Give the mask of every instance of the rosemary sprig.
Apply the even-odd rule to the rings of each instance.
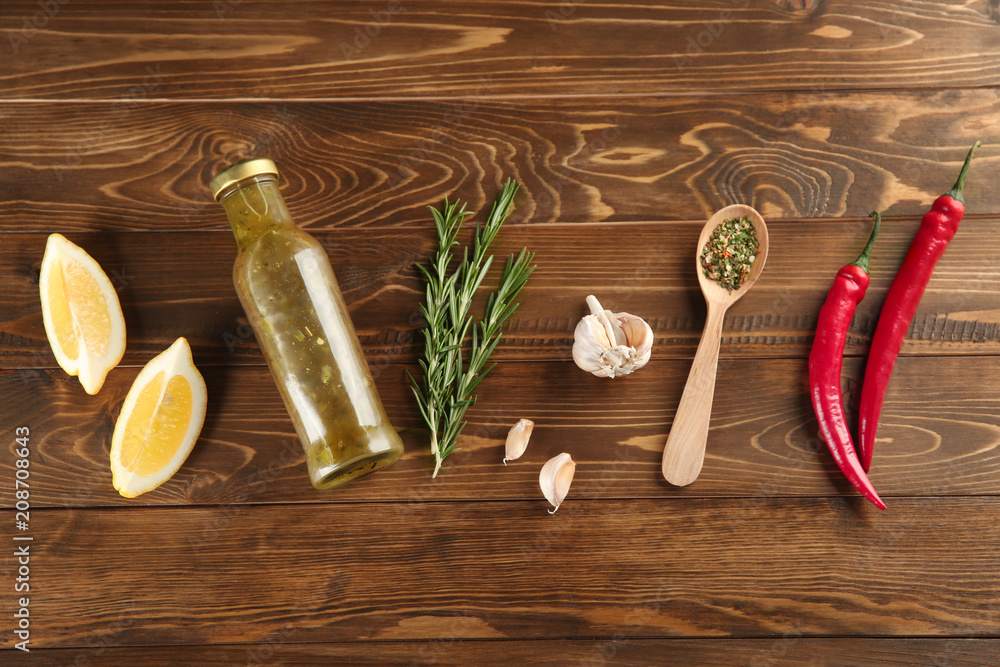
[[[497,290],[489,295],[483,318],[475,326],[470,312],[473,298],[493,263],[493,257],[487,251],[513,207],[513,199],[519,187],[511,180],[507,180],[495,202],[485,224],[477,225],[471,253],[464,247],[461,260],[450,276],[448,271],[454,257],[453,249],[465,218],[470,214],[462,204],[445,202],[442,210],[432,209],[437,236],[437,250],[428,267],[417,265],[427,281],[425,303],[420,307],[425,320],[423,332],[425,345],[424,358],[419,361],[423,374],[422,382],[409,377],[422,416],[430,432],[431,449],[435,459],[433,478],[437,475],[445,458],[458,449],[456,440],[465,426],[464,414],[476,401],[474,390],[495,364],[486,364],[499,343],[502,334],[501,327],[519,306],[515,299],[535,267],[531,263],[534,255],[525,249],[507,259]],[[463,360],[463,344],[471,332],[467,361]]]

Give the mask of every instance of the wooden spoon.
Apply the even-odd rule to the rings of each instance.
[[[700,233],[695,260],[698,279],[707,304],[707,318],[699,345],[666,443],[662,461],[662,471],[666,480],[674,485],[686,486],[696,479],[703,465],[715,386],[722,329],[725,311],[752,287],[763,270],[769,246],[767,229],[763,218],[755,209],[744,205],[732,205],[717,211],[707,222]],[[702,251],[715,227],[727,219],[747,217],[755,227],[759,248],[747,278],[739,289],[731,292],[714,280],[705,275],[701,262]]]

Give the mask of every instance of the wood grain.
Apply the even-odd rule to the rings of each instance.
[[[420,665],[506,667],[513,663],[557,667],[569,664],[597,665],[610,664],[625,667],[646,667],[651,664],[698,665],[702,667],[732,667],[739,664],[754,667],[871,667],[881,665],[922,667],[945,664],[949,667],[994,667],[1000,659],[1000,640],[969,638],[938,639],[852,638],[812,638],[793,633],[773,638],[679,639],[652,639],[633,637],[622,631],[606,637],[552,641],[536,640],[464,640],[447,629],[440,636],[423,642],[403,641],[304,643],[289,642],[280,630],[256,644],[197,646],[120,647],[114,625],[107,632],[89,637],[86,645],[78,648],[48,649],[43,652],[5,655],[7,665],[54,665],[99,664],[105,667],[174,667],[178,665],[230,666],[238,663],[303,665],[334,661],[339,664],[393,667]]]
[[[0,662],[5,665],[318,664],[921,665],[1000,665],[1000,527],[1000,277],[995,246],[1000,190],[991,185],[1000,160],[1000,14],[995,0],[859,3],[840,0],[710,0],[706,3],[404,0],[264,2],[260,0],[3,0],[0,7],[0,423],[0,539],[16,532],[13,433],[30,426],[30,532],[32,653],[14,650],[13,617],[0,624]],[[277,159],[291,213],[328,248],[391,419],[404,430],[406,456],[387,470],[336,492],[313,491],[300,448],[231,286],[233,239],[205,184],[222,165],[257,154]],[[433,250],[428,207],[456,197],[482,212],[508,177],[523,186],[496,252],[534,249],[538,265],[456,453],[436,480],[405,373],[416,369],[422,285],[415,267]],[[890,385],[871,476],[890,509],[878,512],[846,483],[819,439],[806,392],[806,359],[820,305],[836,271],[865,244],[872,209],[887,215],[872,261],[872,285],[850,329],[843,379],[850,420],[880,304],[925,209],[952,184],[967,149],[983,141],[967,183],[968,216],[933,274]],[[726,315],[705,466],[696,484],[680,489],[663,481],[659,462],[706,315],[690,261],[699,227],[714,211],[733,202],[752,205],[767,217],[772,247],[762,281]],[[155,491],[128,502],[111,488],[107,446],[123,397],[140,366],[183,334],[209,384],[209,413],[198,445],[176,476]],[[53,364],[39,314],[37,277],[46,235],[57,230],[79,242],[104,265],[121,297],[129,334],[126,358],[95,397]],[[612,308],[646,317],[656,334],[652,362],[628,379],[609,381],[582,374],[569,359],[572,331],[591,292]],[[566,504],[550,517],[536,480],[545,458],[570,451],[579,466]],[[504,434],[522,416],[537,422],[527,454],[506,468],[500,462]],[[22,566],[9,548],[0,557],[4,573]],[[21,604],[9,588],[1,606],[10,612]]]
[[[41,371],[24,378],[16,372],[0,372],[0,393],[7,405],[0,419],[0,432],[13,433],[16,426],[28,425],[32,433],[31,498],[35,507],[64,507],[213,504],[240,513],[246,504],[381,501],[403,507],[431,501],[541,500],[537,478],[542,462],[565,450],[578,464],[570,499],[670,499],[735,496],[750,509],[771,497],[845,497],[851,502],[864,502],[840,474],[819,437],[806,390],[806,360],[744,360],[721,363],[704,468],[696,483],[682,489],[665,483],[660,472],[661,457],[690,361],[654,361],[621,382],[587,376],[567,362],[502,363],[487,377],[460,441],[461,450],[449,458],[439,478],[434,481],[426,431],[419,427],[417,410],[401,365],[387,365],[375,380],[393,425],[404,429],[405,454],[400,463],[342,490],[315,492],[309,484],[300,447],[268,371],[262,367],[207,368],[209,406],[205,427],[195,450],[178,473],[164,486],[135,500],[122,499],[112,488],[108,457],[110,438],[123,398],[139,369],[116,369],[97,397],[86,396],[75,380],[58,371]],[[871,478],[892,511],[901,498],[1000,494],[1000,390],[991,379],[1000,374],[1000,360],[994,356],[972,360],[962,357],[902,358],[898,364],[883,412]],[[524,416],[537,422],[526,456],[506,468],[501,464],[504,438],[511,425]],[[0,507],[14,508],[14,455],[0,457]],[[847,400],[852,421],[864,364],[858,358],[845,364]]]
[[[768,219],[864,217],[877,208],[890,216],[920,216],[937,196],[951,187],[969,147],[978,139],[983,141],[966,184],[970,216],[1000,212],[1000,191],[990,187],[990,175],[1000,163],[1000,108],[996,89],[925,92],[747,94],[724,97],[610,97],[514,101],[476,100],[468,104],[448,100],[315,103],[0,103],[0,184],[0,221],[4,230],[47,231],[226,229],[226,220],[206,187],[213,173],[235,160],[263,155],[275,158],[282,172],[283,192],[296,221],[310,228],[428,225],[427,206],[438,206],[446,196],[469,202],[471,211],[486,209],[507,177],[522,184],[514,223],[703,221],[721,207],[735,203],[751,204]]]
[[[499,258],[524,246],[535,252],[537,266],[497,357],[506,360],[568,360],[574,326],[586,312],[585,295],[594,294],[610,309],[638,314],[649,322],[655,334],[653,359],[692,359],[707,315],[692,266],[700,223],[589,226],[583,235],[575,225],[507,226],[494,250]],[[142,365],[181,336],[189,338],[199,366],[263,363],[232,286],[231,268],[237,252],[230,232],[123,234],[100,232],[67,234],[99,261],[117,288],[126,320],[128,343],[123,365]],[[812,344],[817,314],[838,269],[855,258],[867,239],[871,222],[867,218],[831,223],[809,220],[769,223],[772,245],[766,269],[752,292],[729,309],[723,325],[722,357],[806,357]],[[316,234],[329,252],[370,364],[414,363],[420,351],[421,304],[424,287],[414,264],[427,262],[433,251],[432,229],[382,228],[369,230],[319,230]],[[1000,275],[991,269],[1000,262],[1000,250],[982,242],[995,234],[996,217],[966,219],[939,263],[921,302],[902,352],[906,355],[992,355],[1000,352]],[[5,250],[0,256],[0,369],[55,368],[42,326],[37,277],[47,235],[12,233],[0,236]],[[847,355],[866,355],[884,296],[919,224],[912,218],[887,218],[871,259],[872,284],[849,329]],[[622,256],[607,253],[608,239],[629,238],[628,251]]]
[[[749,513],[738,499],[601,501],[578,500],[550,516],[542,503],[481,501],[444,509],[436,502],[406,507],[365,503],[261,506],[237,514],[209,545],[192,529],[223,516],[219,507],[53,510],[33,513],[32,582],[41,587],[59,586],[59,595],[36,595],[30,616],[38,647],[80,647],[107,634],[122,645],[265,643],[279,634],[288,643],[387,640],[481,639],[627,636],[641,638],[733,636],[771,638],[794,635],[919,636],[986,636],[1000,632],[996,577],[1000,528],[978,518],[999,511],[997,498],[899,499],[892,512],[880,512],[843,499],[765,499]],[[95,559],[94,553],[116,554],[112,559]],[[498,534],[507,548],[496,549]],[[595,564],[605,575],[594,578]]]
[[[813,2],[715,0],[694,6],[677,2],[588,3],[541,0],[520,2],[514,12],[507,3],[422,0],[383,0],[371,4],[302,0],[293,7],[250,0],[179,0],[151,11],[143,3],[97,0],[41,5],[31,0],[3,2],[0,39],[6,66],[0,81],[2,96],[8,99],[308,99],[355,98],[600,95],[894,88],[986,88],[1000,84],[998,26],[985,1],[959,5],[943,2],[862,5],[844,0]]]

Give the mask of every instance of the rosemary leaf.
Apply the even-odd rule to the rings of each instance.
[[[455,257],[454,250],[464,220],[470,214],[462,204],[445,202],[441,210],[431,209],[435,225],[438,247],[428,266],[419,268],[426,281],[425,303],[420,308],[426,322],[422,331],[424,339],[424,358],[419,361],[423,376],[420,381],[409,376],[422,418],[430,432],[430,446],[435,459],[434,478],[438,474],[445,458],[458,449],[458,437],[465,426],[464,415],[477,399],[473,392],[493,366],[487,363],[502,335],[501,328],[518,307],[515,300],[534,269],[533,254],[524,249],[507,259],[496,291],[489,295],[484,315],[476,324],[470,312],[473,298],[493,264],[493,257],[488,250],[513,207],[513,200],[519,186],[509,179],[501,190],[484,224],[477,224],[471,250],[467,247],[463,249],[460,261],[452,273],[447,273]],[[468,355],[462,354],[468,337]]]

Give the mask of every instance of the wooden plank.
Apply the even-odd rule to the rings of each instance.
[[[607,308],[643,316],[655,331],[654,359],[691,359],[705,321],[705,306],[696,283],[694,260],[699,222],[595,226],[582,235],[576,225],[508,226],[494,250],[500,258],[525,246],[536,253],[536,268],[496,357],[503,360],[568,360],[576,323],[586,312],[585,295],[596,294]],[[117,234],[102,232],[67,236],[89,251],[102,265],[118,290],[129,336],[124,365],[143,364],[182,335],[189,338],[199,365],[261,364],[262,359],[232,285],[231,268],[237,252],[230,232]],[[771,250],[764,273],[754,289],[727,312],[722,357],[805,357],[813,341],[817,314],[838,269],[855,258],[869,234],[869,219],[851,219],[835,224],[817,221],[771,222]],[[370,364],[415,363],[421,344],[419,333],[424,286],[414,264],[427,262],[433,251],[433,231],[425,229],[319,230],[317,236],[328,250]],[[903,350],[904,355],[994,355],[1000,353],[1000,274],[990,268],[1000,263],[1000,250],[982,241],[995,235],[996,217],[968,218],[940,261],[920,305]],[[0,297],[0,368],[55,368],[44,333],[36,282],[46,234],[2,234],[0,278],[6,289]],[[865,355],[884,296],[916,230],[917,220],[887,218],[871,260],[872,283],[851,327],[847,355]],[[623,252],[607,252],[621,238]]]
[[[3,654],[6,666],[100,664],[105,667],[174,667],[179,664],[229,667],[235,664],[313,664],[335,660],[338,664],[391,666],[420,664],[463,667],[472,664],[482,667],[506,667],[514,663],[558,667],[569,664],[596,665],[612,664],[623,667],[646,667],[651,664],[678,664],[708,667],[731,667],[738,664],[753,667],[871,667],[881,665],[924,667],[931,664],[952,667],[994,667],[1000,660],[1000,639],[978,639],[812,638],[795,634],[759,639],[648,639],[631,637],[622,632],[609,637],[550,641],[538,640],[458,640],[446,624],[439,636],[424,641],[408,642],[290,643],[279,630],[257,644],[215,646],[119,647],[114,627],[89,639],[87,647],[58,649],[33,649],[29,655],[10,650]]]
[[[514,177],[522,186],[516,223],[705,221],[716,209],[732,203],[750,203],[769,219],[865,217],[875,208],[899,216],[920,216],[935,197],[951,188],[967,150],[978,139],[985,141],[968,179],[969,215],[1000,213],[1000,192],[988,180],[998,163],[997,148],[987,129],[1000,125],[1000,107],[994,90],[949,90],[945,92],[884,92],[753,94],[722,97],[610,97],[508,101],[483,100],[464,106],[449,100],[316,103],[1,103],[0,116],[6,131],[0,135],[0,221],[5,231],[48,231],[226,229],[225,218],[206,187],[213,173],[231,161],[263,154],[275,158],[282,169],[285,195],[295,219],[312,228],[428,225],[427,206],[438,206],[446,196],[469,202],[471,211],[487,209],[505,179]]]
[[[0,417],[0,433],[7,434],[10,455],[0,458],[0,507],[14,508],[14,428],[27,425],[31,432],[31,499],[35,507],[218,504],[239,515],[250,504],[388,501],[406,505],[428,501],[527,500],[542,503],[537,479],[543,461],[566,450],[578,464],[571,497],[578,499],[739,497],[749,512],[776,497],[847,497],[852,504],[864,502],[838,471],[818,435],[806,388],[806,361],[800,359],[744,360],[722,363],[705,465],[697,482],[684,488],[670,486],[661,478],[660,459],[690,361],[655,361],[629,378],[613,381],[586,376],[568,362],[501,363],[484,382],[459,446],[435,480],[428,442],[401,365],[388,365],[375,380],[393,424],[404,431],[405,458],[384,471],[339,490],[317,493],[308,483],[301,449],[269,373],[262,367],[211,367],[205,372],[209,393],[208,417],[198,445],[180,471],[162,487],[135,500],[122,499],[112,487],[108,456],[111,435],[124,395],[139,369],[113,371],[99,396],[86,396],[75,380],[58,371],[33,372],[26,383],[18,372],[0,372],[0,395],[6,408]],[[1000,392],[993,380],[1000,372],[1000,357],[977,359],[958,357],[902,358],[898,364],[883,413],[871,478],[892,512],[903,497],[1000,495],[1000,417],[995,408]],[[537,422],[526,456],[505,467],[501,462],[506,431],[522,416]],[[844,368],[851,423],[863,365],[852,359]],[[218,527],[204,524],[192,530],[214,534]]]
[[[860,6],[848,0],[824,2],[759,2],[720,0],[698,4],[640,1],[627,4],[525,1],[514,12],[505,3],[422,0],[385,0],[372,4],[303,0],[292,9],[279,4],[232,0],[179,0],[151,11],[144,3],[83,0],[52,5],[29,0],[3,2],[0,38],[6,62],[0,88],[5,99],[198,99],[257,98],[278,99],[594,95],[896,88],[996,87],[1000,82],[1000,45],[996,39],[996,16],[985,2],[959,6],[945,1]]]
[[[0,4],[0,431],[8,440],[0,464],[0,538],[30,537],[30,592],[8,592],[4,609],[31,597],[32,653],[17,652],[12,631],[0,631],[0,664],[421,664],[1000,665],[999,555],[1000,451],[1000,277],[992,242],[1000,211],[1000,192],[989,180],[997,165],[1000,71],[997,1],[863,4],[842,0],[589,3],[408,0],[399,2],[184,0],[158,5],[130,0],[10,0]],[[277,159],[292,213],[329,248],[392,422],[405,430],[406,456],[389,470],[336,492],[310,488],[298,443],[234,295],[229,274],[235,252],[224,218],[204,186],[219,166],[259,153]],[[427,207],[455,197],[482,211],[508,176],[523,184],[517,211],[496,250],[536,249],[539,266],[456,454],[436,481],[404,372],[416,370],[421,282],[414,266],[432,252]],[[872,260],[873,286],[850,329],[844,383],[850,422],[878,309],[923,211],[951,182],[974,140],[985,139],[968,182],[969,217],[933,276],[891,384],[871,477],[890,507],[879,513],[845,482],[819,440],[806,393],[805,366],[818,308],[835,272],[864,244],[870,209],[886,210],[888,223]],[[662,482],[658,464],[705,315],[690,261],[699,224],[717,208],[733,202],[752,203],[770,220],[773,250],[763,281],[728,316],[706,465],[698,482],[682,490]],[[199,443],[179,473],[160,489],[130,502],[111,488],[107,445],[122,399],[140,365],[180,335],[189,337],[209,385],[209,415]],[[110,270],[130,327],[127,357],[93,398],[55,366],[42,332],[36,277],[46,234],[67,232]],[[585,376],[569,360],[572,331],[588,294],[649,320],[657,334],[653,360],[633,377],[612,381]],[[542,462],[564,450],[580,464],[566,505],[550,517],[536,480]],[[30,525],[17,529],[14,434],[30,426]],[[537,421],[529,452],[505,468],[499,461],[505,432],[521,416]],[[6,572],[23,565],[10,548],[0,559]]]
[[[79,647],[110,633],[119,645],[266,643],[278,633],[289,643],[432,639],[449,632],[462,639],[607,637],[622,633],[635,638],[823,636],[994,636],[1000,633],[1000,610],[997,606],[1000,527],[990,519],[1000,508],[998,498],[899,499],[888,513],[842,499],[765,499],[757,511],[747,511],[738,499],[576,502],[549,516],[541,502],[473,502],[465,504],[351,504],[262,506],[228,517],[228,527],[207,543],[192,528],[222,517],[223,507],[35,511],[31,514],[30,607],[32,637],[37,647]],[[11,526],[14,512],[5,510],[1,519]],[[14,638],[5,634],[2,647],[11,648]]]

